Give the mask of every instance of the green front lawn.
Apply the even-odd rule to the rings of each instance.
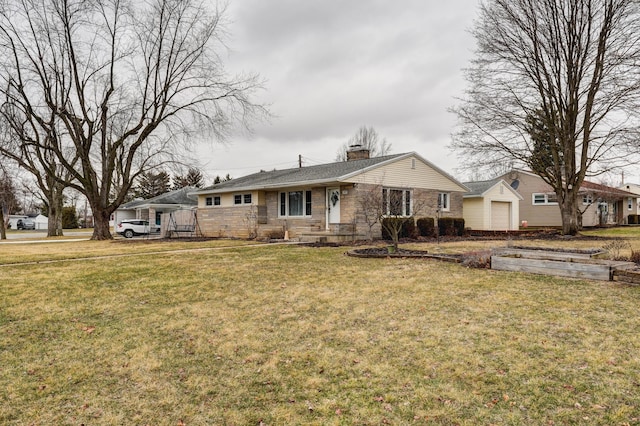
[[[32,265],[0,266],[0,424],[148,424],[185,425],[382,424],[502,425],[545,424],[640,424],[640,343],[640,288],[607,282],[574,280],[467,268],[431,260],[359,259],[344,256],[345,248],[315,248],[300,246],[234,247],[215,250],[212,243],[191,243],[191,249],[203,244],[206,250]],[[100,255],[144,251],[146,243],[78,242],[43,245],[40,250],[53,258],[69,258],[64,253],[85,251]],[[432,251],[456,251],[505,245],[501,242],[425,244]],[[636,249],[640,248],[640,233],[627,235]],[[577,245],[602,246],[606,241],[598,240]],[[0,263],[7,263],[3,246]]]

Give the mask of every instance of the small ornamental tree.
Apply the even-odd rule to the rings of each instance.
[[[360,190],[357,203],[358,203],[358,212],[368,227],[368,235],[370,240],[373,240],[373,229],[381,220],[384,217],[382,205],[382,185],[373,185],[364,190]]]
[[[415,234],[415,225],[413,216],[419,212],[422,208],[422,203],[415,201],[413,195],[413,191],[409,189],[386,188],[379,184],[370,186],[367,190],[361,190],[358,201],[359,207],[359,212],[368,226],[370,238],[373,238],[373,229],[375,225],[380,224],[384,233],[388,235],[392,241],[392,246],[389,251],[397,252],[399,240],[403,230],[407,228],[406,221],[411,221],[411,225],[412,233]]]

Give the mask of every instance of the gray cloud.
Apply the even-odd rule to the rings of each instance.
[[[473,39],[468,33],[478,6],[475,1],[453,0],[448,2],[420,1],[361,1],[236,0],[228,9],[230,39],[229,70],[233,72],[257,72],[267,81],[258,101],[270,104],[275,117],[270,123],[256,124],[253,138],[236,137],[227,147],[218,146],[207,149],[207,173],[240,176],[273,165],[295,166],[298,155],[321,162],[333,161],[337,150],[361,125],[371,125],[392,143],[394,152],[415,151],[452,173],[455,166],[455,158],[446,148],[455,118],[447,110],[464,91],[463,69],[472,55]]]

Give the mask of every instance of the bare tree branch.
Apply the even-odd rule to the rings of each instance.
[[[578,190],[584,179],[635,162],[638,152],[640,89],[640,18],[638,1],[632,0],[491,0],[481,5],[479,18],[473,31],[477,41],[476,57],[467,71],[468,91],[455,110],[460,120],[452,145],[467,161],[468,166],[476,168],[505,163],[532,168],[555,189],[562,213],[564,233],[574,234],[577,230],[577,204]],[[535,161],[541,145],[530,133],[532,116],[544,123],[548,158],[553,161],[543,170],[535,170]]]
[[[60,131],[57,138],[50,138],[48,146],[36,139],[27,143],[47,152],[40,161],[51,170],[53,164],[63,168],[69,176],[68,184],[87,197],[95,218],[94,239],[111,238],[108,225],[111,213],[122,203],[137,177],[160,164],[170,162],[175,154],[188,148],[194,141],[210,135],[219,140],[224,139],[237,124],[247,126],[251,120],[265,116],[267,112],[264,107],[251,102],[250,97],[261,85],[256,76],[228,76],[224,69],[221,55],[224,11],[195,0],[151,0],[144,2],[129,0],[21,0],[0,3],[0,51],[7,60],[0,67],[0,97],[24,123],[35,123],[43,129],[52,129],[52,122]]]

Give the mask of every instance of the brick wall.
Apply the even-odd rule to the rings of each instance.
[[[285,229],[289,231],[289,238],[296,238],[301,232],[316,231],[321,231],[325,229],[325,188],[312,188],[312,217],[297,217],[279,218],[279,212],[280,204],[278,191],[268,191],[261,193],[259,199],[265,205],[245,205],[226,207],[199,207],[198,212],[198,222],[203,235],[208,237],[267,238],[284,234]]]
[[[302,233],[324,231],[326,227],[326,188],[312,188],[312,216],[279,218],[280,199],[278,191],[266,191],[259,198],[264,205],[246,205],[227,207],[199,207],[198,212],[198,222],[203,235],[211,237],[266,238],[284,234],[285,229],[289,231],[289,238],[297,238]],[[357,235],[369,236],[369,227],[364,219],[359,200],[360,194],[380,187],[376,185],[359,184],[355,187],[350,184],[340,186],[341,194],[340,210],[341,216],[339,225],[332,225],[331,232],[353,232]],[[413,189],[413,202],[417,217],[436,217],[438,191]],[[440,213],[440,217],[462,217],[462,193],[450,193],[450,211]],[[372,229],[373,238],[379,238],[381,234],[380,224],[375,224]]]
[[[343,195],[341,207],[346,206],[342,212],[342,222],[352,222],[355,214],[356,219],[356,233],[369,236],[369,227],[361,210],[359,198],[368,191],[377,190],[382,191],[382,186],[378,185],[363,184],[359,184],[354,188],[350,188],[349,197]],[[441,191],[420,189],[413,189],[413,200],[414,216],[416,219],[422,217],[437,217],[437,209],[438,193]],[[440,212],[440,217],[463,217],[463,193],[450,193],[450,210],[446,212]],[[381,225],[377,222],[371,229],[372,238],[381,238]]]

